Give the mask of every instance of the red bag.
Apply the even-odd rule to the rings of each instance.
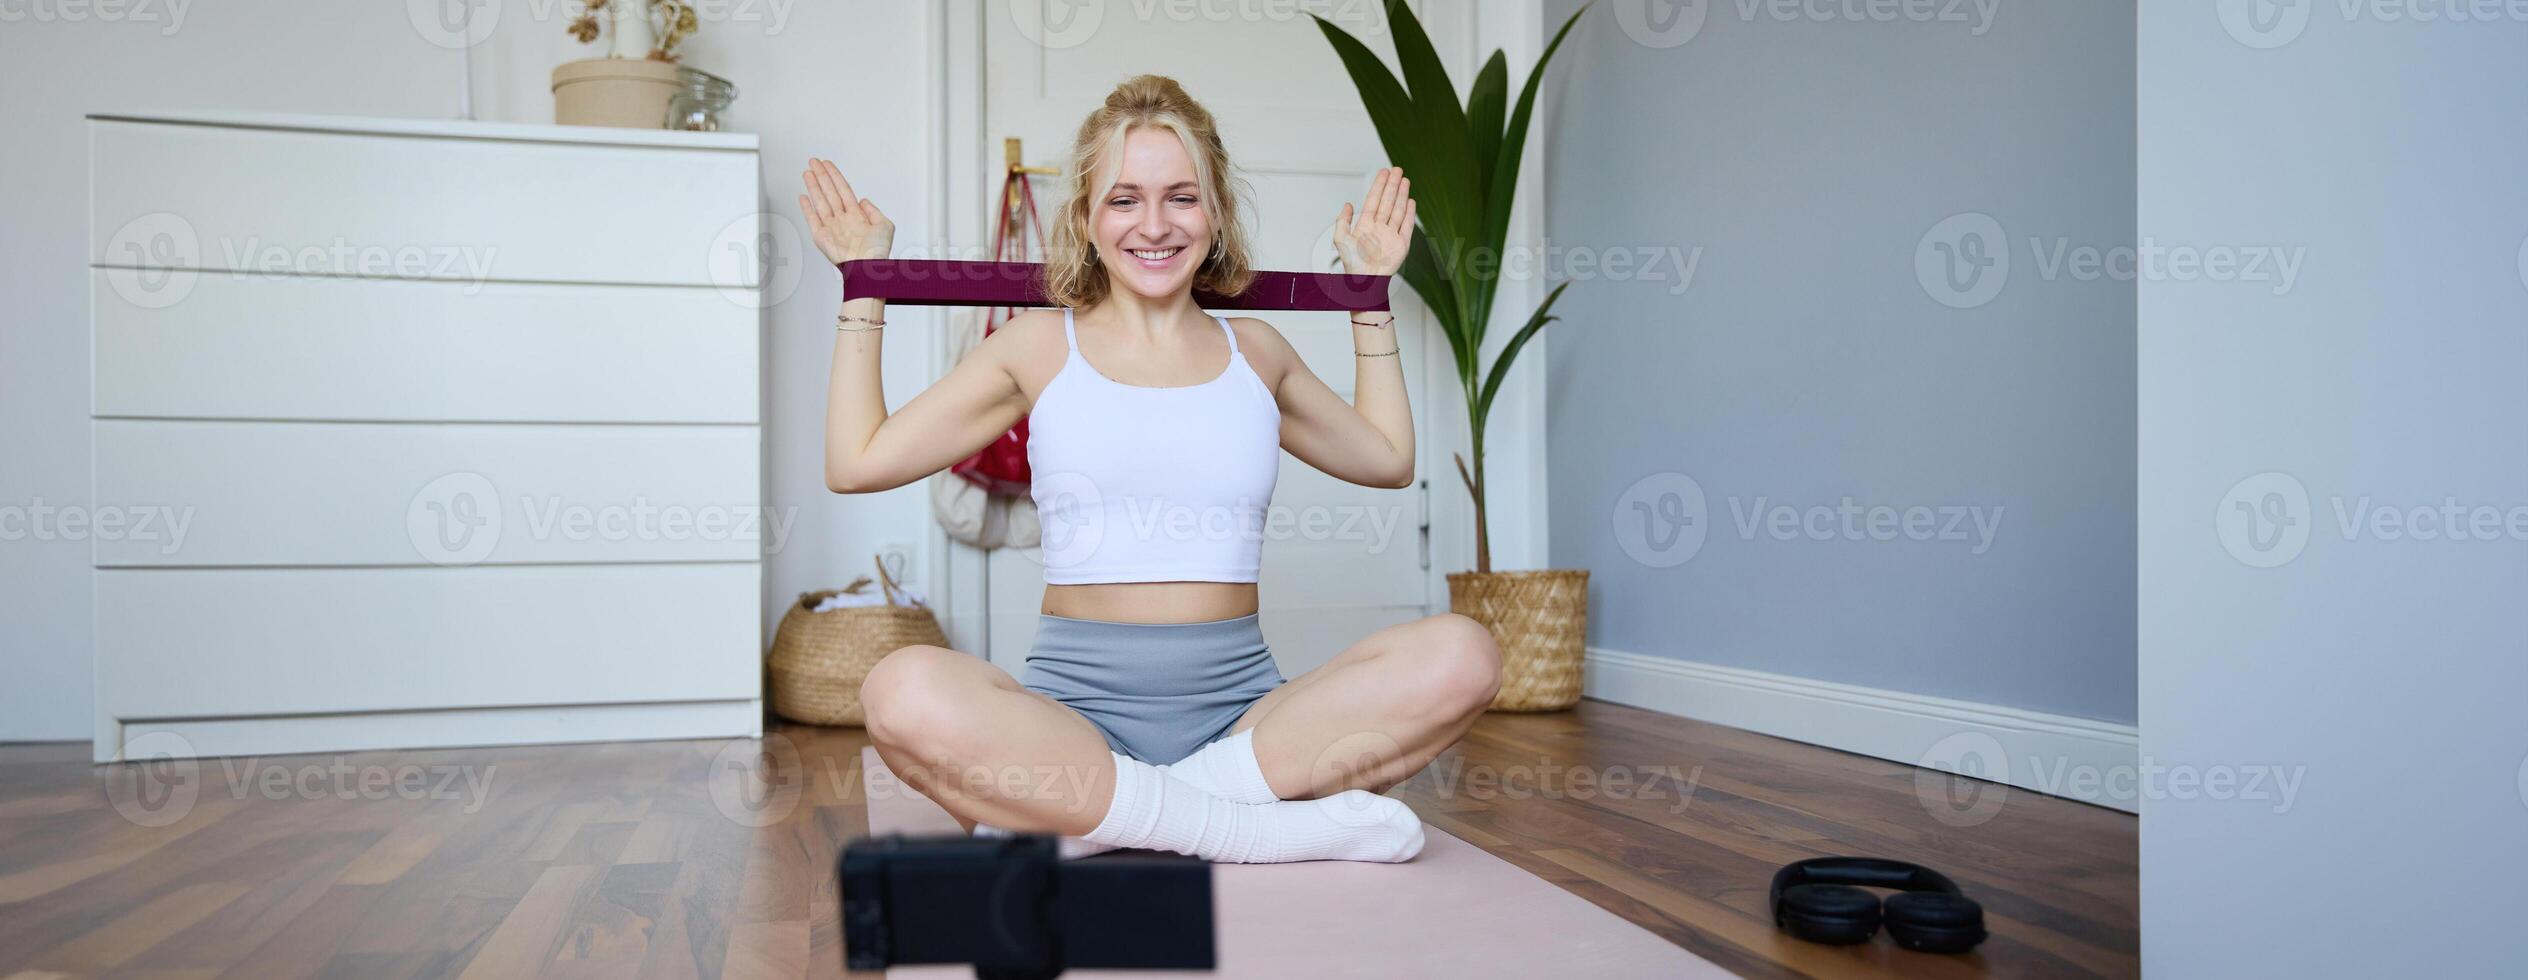
[[[1028,422],[1023,416],[1018,423],[980,451],[953,466],[950,470],[992,494],[1000,496],[1025,496],[1031,493],[1032,474],[1027,455]]]
[[[1026,496],[1031,492],[1032,474],[1027,454],[1028,420],[1022,417],[1014,426],[978,452],[949,468],[951,472],[997,496]],[[1031,188],[1025,174],[1013,168],[1005,181],[998,220],[993,236],[992,251],[995,259],[1006,261],[1031,261],[1024,243],[1014,231],[1021,229],[1041,248],[1043,241]],[[1007,307],[987,311],[984,334],[987,338],[1013,310]]]

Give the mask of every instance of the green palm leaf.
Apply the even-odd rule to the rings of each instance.
[[[1386,7],[1403,77],[1409,89],[1424,146],[1422,172],[1406,171],[1416,184],[1415,197],[1424,212],[1440,212],[1446,216],[1446,226],[1464,234],[1484,227],[1484,195],[1466,115],[1456,98],[1455,90],[1425,32],[1403,0],[1388,0]],[[1441,261],[1454,265],[1445,254]]]
[[[1481,352],[1499,282],[1508,227],[1534,103],[1546,67],[1585,9],[1570,16],[1546,45],[1513,104],[1507,103],[1507,56],[1496,50],[1479,68],[1462,106],[1430,39],[1404,0],[1385,0],[1401,79],[1359,40],[1320,17],[1313,16],[1354,82],[1387,156],[1411,178],[1420,217],[1398,274],[1423,299],[1446,337],[1469,412],[1472,472],[1459,462],[1479,514],[1484,514],[1483,437],[1488,413],[1518,354],[1546,324],[1558,319],[1549,313],[1569,283],[1556,285],[1496,357],[1489,371],[1482,370]],[[1477,529],[1477,570],[1489,571],[1488,534],[1479,515]]]
[[[1519,351],[1546,324],[1558,318],[1548,315],[1548,311],[1570,283],[1566,282],[1557,285],[1542,302],[1524,326],[1514,334],[1496,359],[1492,370],[1475,402],[1474,413],[1477,418],[1487,417],[1493,401]]]
[[[1413,98],[1371,50],[1359,41],[1321,17],[1310,14],[1333,47],[1359,92],[1365,108],[1390,160],[1411,174],[1428,163],[1426,149],[1430,145],[1421,138],[1425,126],[1419,116]],[[1458,230],[1445,215],[1429,207],[1420,212],[1421,220],[1448,235]]]
[[[1506,96],[1506,57],[1497,50],[1479,71],[1468,96],[1467,121],[1472,142],[1473,159],[1482,171],[1479,192],[1489,201],[1488,192],[1501,138]]]
[[[1544,49],[1523,88],[1497,151],[1484,213],[1485,223],[1480,234],[1497,249],[1505,239],[1534,100],[1547,64],[1586,8],[1569,17]],[[1489,293],[1483,308],[1474,312],[1489,313]]]

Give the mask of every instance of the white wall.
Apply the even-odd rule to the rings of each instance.
[[[2528,247],[2528,188],[2517,172],[2527,150],[2518,95],[2528,84],[2528,11],[2515,4],[2257,4],[2143,0],[2138,24],[2139,236],[2168,248],[2305,248],[2305,273],[2289,292],[2174,268],[2139,284],[2139,699],[2143,754],[2161,774],[2143,796],[2140,842],[2144,972],[2156,976],[2519,976],[2517,881],[2528,862],[2528,542]]]
[[[1549,349],[1554,565],[1592,567],[1591,644],[1608,650],[2119,724],[2133,721],[2133,281],[2047,271],[2038,248],[2109,250],[2132,245],[2132,5],[2111,1],[2005,6],[1991,19],[1850,19],[1718,3],[1655,29],[1635,9],[1596,3],[1567,37],[1546,90],[1548,241],[1571,252],[1570,285],[1540,341]],[[2017,260],[1962,297],[1916,263],[1964,215],[1989,215],[1997,234],[1963,232]],[[1813,515],[1846,505],[1932,520],[1911,534]],[[1677,487],[1698,488],[1679,510],[1697,533],[1671,536],[1664,517],[1634,508]],[[1564,0],[1547,8],[1553,26],[1581,4]],[[1803,522],[1793,533],[1768,520],[1789,514]]]
[[[0,325],[0,509],[0,562],[0,740],[86,739],[91,693],[89,543],[65,530],[39,534],[26,523],[37,507],[89,506],[85,113],[160,108],[208,108],[441,118],[457,116],[458,57],[424,16],[434,4],[271,0],[213,5],[161,0],[102,14],[72,5],[0,5],[0,56],[15,83],[0,88],[0,125],[9,134],[0,179],[0,286],[9,308]],[[730,19],[705,21],[684,61],[734,80],[741,94],[724,127],[760,134],[767,205],[803,234],[794,206],[799,169],[808,154],[830,157],[897,220],[900,247],[940,242],[928,211],[940,167],[932,158],[933,41],[927,4],[764,2],[715,6]],[[766,312],[765,502],[791,521],[784,540],[767,527],[767,631],[784,598],[864,572],[877,547],[901,544],[918,562],[909,574],[923,582],[933,570],[919,565],[930,524],[920,484],[873,497],[836,498],[822,488],[820,439],[826,368],[840,284],[802,239],[778,241]],[[487,0],[499,22],[474,50],[477,119],[550,123],[552,65],[596,53],[563,33],[573,3],[556,0]],[[932,311],[905,310],[892,319],[886,381],[891,405],[900,405],[928,379]]]

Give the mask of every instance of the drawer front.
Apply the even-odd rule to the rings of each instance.
[[[100,420],[94,423],[96,495],[99,519],[116,507],[120,526],[92,533],[97,566],[408,566],[576,562],[754,561],[790,527],[760,508],[759,433],[753,426],[523,425],[215,422]]]
[[[93,270],[95,415],[182,418],[503,421],[755,422],[758,418],[758,311],[710,288],[450,282],[212,274],[199,276],[180,303],[137,302]]]
[[[751,563],[453,568],[100,570],[96,575],[97,690],[102,714],[117,719],[232,717],[474,706],[587,704],[756,698],[761,674],[760,566]]]
[[[267,130],[100,120],[92,123],[91,262],[104,267],[282,271],[306,274],[491,281],[681,284],[751,290],[759,280],[754,260],[760,205],[756,153],[741,150],[636,147]],[[186,287],[185,278],[136,277],[154,298]]]

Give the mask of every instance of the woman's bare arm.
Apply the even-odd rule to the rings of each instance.
[[[1412,484],[1415,467],[1414,427],[1396,340],[1399,335],[1385,312],[1353,313],[1355,380],[1353,403],[1348,404],[1312,372],[1283,337],[1267,325],[1256,331],[1288,365],[1275,391],[1283,413],[1282,445],[1296,457],[1337,478],[1367,486],[1399,488]],[[1357,214],[1347,201],[1335,222],[1334,241],[1347,273],[1392,276],[1402,263],[1416,212],[1400,167],[1380,170]]]
[[[1020,314],[962,358],[948,373],[891,415],[885,411],[878,383],[876,334],[839,334],[829,395],[826,475],[828,488],[839,493],[865,493],[890,489],[928,477],[981,450],[1017,423],[1028,408],[1023,392],[1007,367],[1025,331],[1012,328],[1043,313]],[[848,349],[866,343],[867,352]]]
[[[1005,368],[1008,331],[995,334],[958,363],[947,375],[891,416],[886,410],[881,377],[882,332],[873,321],[884,321],[884,300],[856,299],[843,303],[829,376],[825,464],[826,486],[838,493],[874,492],[914,482],[967,457],[1016,423],[1025,412],[1024,395]],[[831,162],[811,158],[799,202],[817,246],[830,263],[888,256],[894,227],[872,202],[858,197]]]
[[[1391,365],[1361,372],[1354,403],[1348,403],[1307,366],[1289,341],[1263,321],[1239,317],[1256,325],[1245,332],[1241,343],[1287,365],[1274,392],[1282,412],[1281,445],[1296,458],[1335,478],[1364,486],[1399,488],[1411,485],[1416,467],[1413,424],[1400,370]]]

